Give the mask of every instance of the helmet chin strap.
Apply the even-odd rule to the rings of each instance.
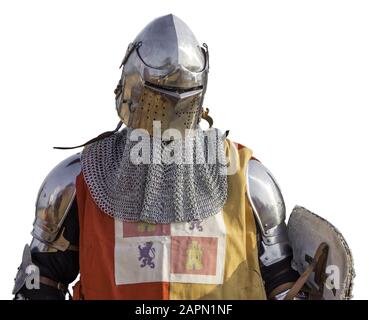
[[[209,128],[212,128],[213,124],[213,120],[211,116],[209,116],[209,110],[207,107],[202,113],[201,118],[207,121],[209,125]]]
[[[212,117],[210,116],[209,115],[209,108],[206,108],[202,111],[201,118],[207,121],[209,125],[209,128],[212,128],[214,122]],[[225,139],[227,138],[229,134],[229,130],[226,130],[223,136],[223,139]]]
[[[109,137],[118,131],[121,127],[123,123],[120,120],[116,128],[112,131],[107,131],[90,140],[83,144],[77,146],[69,147],[53,147],[53,149],[64,150],[74,149],[86,146],[97,141],[104,139]]]

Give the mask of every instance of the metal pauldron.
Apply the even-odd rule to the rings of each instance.
[[[287,235],[285,220],[285,204],[279,187],[275,179],[267,168],[257,160],[251,159],[248,164],[246,176],[247,178],[247,195],[254,213],[257,222],[261,231],[263,252],[260,257],[261,263],[265,266],[269,266],[286,258],[292,254]]]
[[[80,154],[76,154],[67,158],[54,168],[48,175],[42,184],[37,197],[36,204],[36,217],[33,225],[31,249],[32,252],[49,252],[64,251],[68,249],[75,249],[65,237],[64,239],[62,225],[66,217],[75,198],[76,190],[76,176],[81,172],[80,158]]]

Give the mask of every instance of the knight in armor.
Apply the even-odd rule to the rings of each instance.
[[[351,254],[345,240],[331,224],[301,207],[295,207],[287,226],[284,200],[276,180],[267,168],[253,156],[250,149],[229,139],[227,133],[212,127],[213,122],[203,105],[209,70],[209,53],[206,44],[200,45],[187,25],[177,17],[170,14],[154,20],[145,27],[128,47],[122,63],[122,76],[115,91],[117,112],[120,118],[118,129],[103,134],[85,144],[82,152],[69,157],[56,166],[45,179],[37,196],[36,211],[31,244],[24,247],[23,258],[16,277],[13,293],[16,299],[65,299],[70,284],[80,275],[78,282],[73,286],[73,299],[348,299],[351,295],[353,270]],[[339,271],[339,280],[327,286],[328,275],[326,267],[337,264]],[[209,123],[209,129],[202,129],[203,118]]]

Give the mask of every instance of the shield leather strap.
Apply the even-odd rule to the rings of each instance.
[[[280,294],[292,288],[295,283],[296,282],[286,282],[288,283],[284,283],[278,286],[272,291],[268,297],[269,300],[273,300]]]
[[[315,298],[321,298],[323,294],[324,283],[325,279],[325,274],[324,272],[326,265],[328,253],[328,245],[325,243],[321,243],[316,251],[315,255],[307,268],[294,284],[289,291],[286,296],[284,300],[291,300],[295,298],[298,293],[303,287],[308,279],[310,275],[314,270],[315,274],[315,282],[319,285],[319,289],[317,293],[312,295]]]

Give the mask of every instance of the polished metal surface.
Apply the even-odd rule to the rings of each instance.
[[[123,62],[124,66],[121,79],[116,92],[116,106],[119,117],[128,127],[146,129],[152,136],[153,132],[153,121],[161,121],[161,131],[171,128],[178,129],[183,135],[186,129],[196,128],[201,118],[203,98],[206,90],[209,64],[207,45],[200,46],[192,32],[186,24],[176,16],[171,14],[155,19],[146,26],[129,46]]]
[[[65,219],[74,200],[76,191],[76,176],[81,172],[80,154],[76,154],[67,158],[54,168],[48,175],[41,186],[40,190],[37,197],[36,206],[36,217],[34,223],[34,228],[31,235],[36,239],[32,241],[32,251],[52,251],[55,249],[62,250],[66,250],[70,244],[63,236],[63,231],[61,229],[62,224]]]
[[[150,23],[139,33],[134,42],[136,43],[141,42],[142,44],[138,49],[139,56],[144,64],[152,68],[157,69],[164,70],[168,73],[180,67],[185,71],[200,73],[205,67],[205,59],[195,36],[186,24],[180,19],[174,15],[170,14],[156,19]],[[173,84],[177,86],[176,80]]]
[[[275,227],[272,231],[270,236],[263,236],[262,239],[261,244],[263,248],[263,252],[259,258],[261,262],[264,266],[269,266],[278,262],[292,255],[291,247],[288,240],[286,226],[284,221],[281,224]]]
[[[250,159],[247,170],[247,192],[249,200],[257,220],[264,236],[268,236],[268,232],[273,228],[280,224],[285,220],[286,212],[284,201],[279,187],[276,181],[268,169],[263,164],[256,160]]]
[[[260,260],[263,265],[268,266],[280,261],[291,255],[292,251],[288,241],[287,232],[285,221],[285,204],[279,187],[275,179],[267,168],[263,164],[256,160],[251,159],[248,164],[247,173],[247,195],[262,234],[262,239],[263,253],[260,257]]]

